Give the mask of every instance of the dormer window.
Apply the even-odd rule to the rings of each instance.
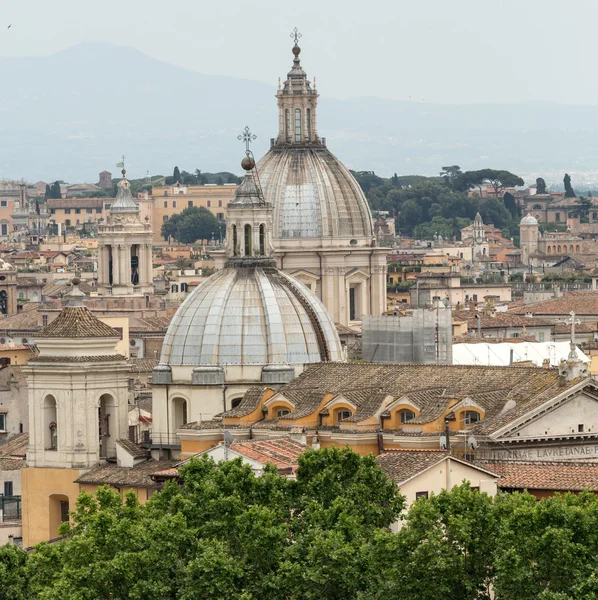
[[[350,418],[352,415],[351,411],[344,409],[337,412],[337,423],[339,423],[344,420]]]
[[[406,409],[408,410],[402,410],[400,413],[400,424],[404,424],[411,420],[415,418],[416,415],[415,415],[414,411],[410,410]]]
[[[276,414],[277,418],[283,417],[290,414],[291,411],[287,408],[283,408],[279,410],[278,410]]]
[[[473,425],[477,423],[481,420],[480,415],[477,411],[465,411],[464,414],[464,424],[467,425]]]

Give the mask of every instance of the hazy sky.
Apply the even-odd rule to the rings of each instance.
[[[296,25],[302,33],[303,63],[310,77],[317,76],[320,93],[341,98],[367,95],[398,99],[452,103],[546,100],[565,103],[598,104],[595,28],[598,17],[598,0],[295,0],[100,0],[0,0],[0,56],[46,55],[84,41],[105,41],[135,47],[150,56],[201,72],[242,77],[274,84],[287,73],[291,61],[289,33]]]

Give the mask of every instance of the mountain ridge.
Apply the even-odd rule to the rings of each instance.
[[[253,149],[257,157],[264,153],[277,130],[277,112],[274,87],[252,79],[202,73],[149,57],[135,48],[100,42],[84,42],[45,57],[0,57],[0,80],[8,83],[0,91],[0,133],[4,141],[0,154],[0,165],[5,175],[35,179],[93,180],[123,153],[138,177],[147,171],[167,173],[176,164],[188,170],[199,168],[205,171],[235,170],[243,151],[235,137],[246,124],[259,136]],[[597,180],[598,151],[594,142],[598,121],[598,106],[532,102],[505,104],[439,104],[396,100],[367,96],[339,100],[325,95],[325,88],[320,81],[319,122],[320,135],[327,138],[330,149],[352,169],[373,170],[385,176],[393,173],[435,175],[444,164],[460,164],[465,170],[488,166],[508,169],[530,178],[541,175],[550,183],[561,179],[565,171],[578,174],[573,183]],[[317,66],[317,56],[303,61],[307,71]]]

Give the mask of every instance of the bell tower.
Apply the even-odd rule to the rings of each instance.
[[[125,176],[126,172],[123,158],[122,179],[118,184],[116,200],[112,206],[106,223],[99,226],[98,239],[98,292],[103,295],[120,296],[146,295],[153,292],[152,256],[152,232],[150,223],[142,223],[139,206],[133,200],[129,183]]]
[[[292,69],[288,72],[287,79],[277,93],[279,120],[279,131],[276,144],[321,144],[317,132],[317,120],[316,111],[318,94],[307,79],[307,75],[301,66],[299,57],[301,50],[297,42],[301,36],[296,27],[291,35],[295,43],[292,50],[294,56]]]

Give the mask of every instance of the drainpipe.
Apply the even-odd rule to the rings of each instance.
[[[384,433],[384,423],[385,417],[381,415],[380,418],[380,428],[378,432],[378,450],[380,454],[384,452],[384,441],[383,437]]]
[[[476,314],[477,324],[477,329],[478,337],[480,338],[482,337],[481,332],[481,318],[479,314]]]
[[[223,408],[223,412],[226,412],[227,408],[226,407],[226,390],[228,386],[226,384],[222,384],[222,392]]]

